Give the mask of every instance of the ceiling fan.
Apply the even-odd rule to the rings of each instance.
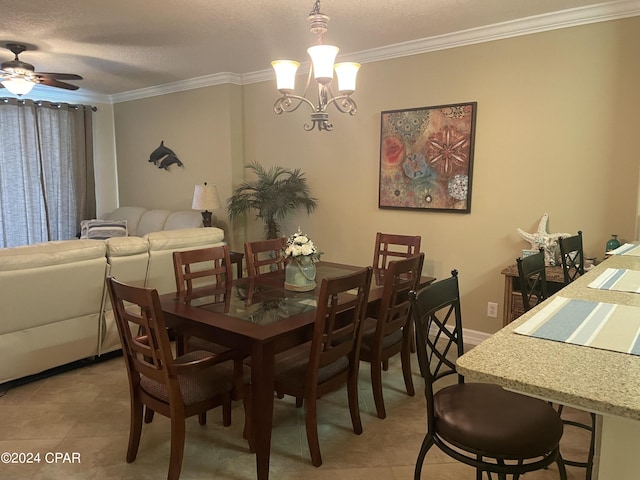
[[[70,90],[76,90],[80,87],[72,84],[60,81],[61,80],[80,80],[84,78],[79,75],[63,73],[51,73],[35,72],[35,67],[29,63],[23,62],[18,58],[19,54],[27,50],[25,45],[13,43],[8,43],[4,46],[15,55],[14,60],[4,62],[0,64],[0,87],[4,87],[12,93],[18,96],[29,93],[35,84],[39,84],[59,88]]]

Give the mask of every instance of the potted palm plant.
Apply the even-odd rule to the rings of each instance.
[[[309,214],[317,207],[317,199],[310,196],[310,191],[305,176],[299,168],[293,170],[277,166],[273,166],[267,169],[255,161],[244,166],[254,172],[257,178],[243,183],[236,188],[227,202],[227,209],[230,220],[244,216],[251,210],[256,210],[256,217],[264,222],[265,239],[279,238],[281,232],[280,225],[287,215],[300,208],[305,208]]]

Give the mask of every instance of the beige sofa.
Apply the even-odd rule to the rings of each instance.
[[[20,378],[75,361],[100,355],[120,348],[110,304],[105,287],[105,275],[111,275],[123,281],[156,288],[163,294],[175,289],[172,259],[173,251],[199,248],[224,244],[224,233],[220,228],[207,228],[186,228],[150,232],[142,236],[117,237],[104,240],[71,240],[0,249],[0,289],[3,299],[0,303],[0,383]]]
[[[103,219],[108,220],[126,220],[128,233],[129,236],[138,236],[142,237],[148,233],[166,230],[173,230],[177,229],[202,227],[202,217],[200,212],[194,210],[178,211],[151,209],[132,206],[134,207],[120,207],[105,215]],[[216,220],[215,215],[212,219],[212,225],[215,225]]]

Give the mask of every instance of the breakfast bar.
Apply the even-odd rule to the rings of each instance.
[[[638,332],[636,328],[629,329],[629,324],[640,318],[640,293],[629,291],[628,283],[624,286],[628,291],[597,288],[592,285],[609,271],[628,272],[632,279],[640,270],[640,255],[612,255],[593,269],[459,358],[457,363],[458,371],[469,380],[498,384],[509,390],[599,414],[595,478],[602,480],[637,480],[640,470],[638,451],[640,444],[640,356],[632,345],[638,345]],[[564,340],[550,340],[539,335],[516,333],[534,329],[546,321],[545,317],[554,304],[571,302],[602,307],[622,312],[617,319],[612,313],[595,327],[586,325],[598,320],[598,315],[589,313],[586,320]],[[623,351],[603,348],[609,344],[593,342],[607,330],[609,341],[629,344]]]

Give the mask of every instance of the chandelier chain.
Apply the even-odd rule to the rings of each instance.
[[[310,11],[309,16],[316,15],[320,14],[320,0],[315,0],[315,2],[311,12]]]

